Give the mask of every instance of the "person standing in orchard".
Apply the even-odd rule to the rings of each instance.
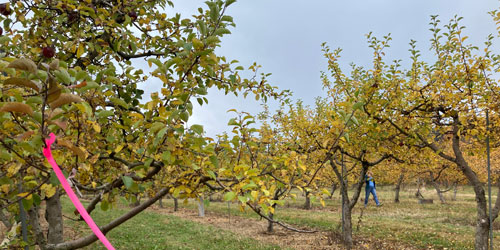
[[[366,184],[365,188],[366,194],[364,202],[364,206],[366,207],[367,206],[370,193],[373,195],[375,202],[377,206],[381,206],[381,204],[378,199],[376,192],[376,184],[373,177],[373,173],[370,171],[369,170],[365,176],[365,182]]]

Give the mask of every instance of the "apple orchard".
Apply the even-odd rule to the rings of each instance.
[[[324,206],[325,201],[338,186],[342,196],[342,238],[348,249],[354,245],[352,213],[360,198],[367,171],[382,173],[379,183],[396,185],[395,201],[399,201],[400,183],[424,179],[441,194],[443,184],[472,186],[476,205],[474,249],[488,249],[490,212],[494,220],[500,211],[500,199],[493,200],[493,210],[487,210],[486,183],[486,136],[491,143],[494,192],[499,192],[498,166],[500,87],[497,80],[500,58],[490,49],[496,39],[492,34],[486,41],[484,51],[468,42],[466,31],[457,17],[444,24],[434,15],[430,22],[432,60],[423,61],[415,40],[410,43],[410,67],[404,68],[399,60],[389,62],[385,56],[391,37],[366,36],[374,57],[369,68],[353,65],[348,73],[344,70],[341,49],[333,49],[325,43],[322,49],[328,69],[321,77],[326,97],[317,98],[313,107],[294,101],[290,91],[272,87],[258,63],[245,68],[232,58],[217,55],[215,50],[236,24],[226,12],[236,0],[210,0],[189,18],[165,14],[167,8],[176,11],[174,1],[52,0],[13,0],[0,5],[0,218],[5,228],[18,234],[5,243],[8,247],[37,246],[41,249],[75,249],[87,246],[98,240],[94,234],[65,239],[61,199],[66,199],[64,191],[42,153],[48,134],[55,133],[58,139],[52,149],[55,159],[74,185],[89,199],[85,209],[91,214],[97,209],[108,211],[116,207],[119,199],[138,204],[107,224],[99,225],[103,233],[111,231],[167,195],[182,200],[199,200],[208,194],[220,194],[226,202],[238,203],[241,209],[253,211],[268,222],[268,232],[279,226],[296,232],[313,233],[317,230],[295,226],[276,219],[274,215],[286,202],[300,194],[306,197],[306,209],[314,199]],[[193,113],[193,102],[204,106],[210,101],[207,95],[209,88],[231,95],[265,101],[275,99],[280,105],[279,110],[254,114],[233,110],[234,117],[227,123],[231,132],[212,138],[206,136],[202,125],[186,125]],[[146,80],[163,83],[161,89],[146,99],[138,85]],[[21,210],[27,213],[27,241],[21,237]],[[146,61],[152,72],[147,74],[139,67],[137,59]],[[492,18],[499,24],[500,13],[492,11]],[[491,125],[486,128],[486,111]],[[449,202],[440,195],[441,203]]]

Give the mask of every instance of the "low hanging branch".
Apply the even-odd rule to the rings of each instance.
[[[101,231],[105,234],[126,221],[139,213],[147,208],[158,200],[162,197],[169,193],[170,187],[166,187],[159,191],[154,197],[140,205],[131,210],[125,214],[119,217],[112,221],[108,224],[104,226],[100,227]],[[97,236],[95,234],[91,234],[87,236],[80,239],[75,240],[67,242],[56,244],[47,244],[44,249],[54,249],[52,250],[61,249],[59,250],[68,249],[74,249],[84,247],[89,245],[97,240]]]
[[[279,225],[288,230],[297,232],[302,233],[314,233],[319,232],[316,230],[304,230],[295,228],[285,224],[279,221],[277,221],[262,213],[259,208],[257,208],[251,204],[250,203],[246,203],[248,206],[262,218],[263,218],[272,223],[275,223]]]

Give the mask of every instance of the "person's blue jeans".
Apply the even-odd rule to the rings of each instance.
[[[366,189],[365,188],[366,194],[364,204],[367,205],[370,193],[373,195],[375,202],[377,206],[381,204],[379,203],[375,188],[374,187],[370,187]]]

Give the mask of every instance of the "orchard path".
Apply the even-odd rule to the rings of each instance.
[[[332,235],[332,232],[321,231],[314,233],[299,233],[286,230],[275,224],[275,233],[266,233],[267,221],[240,217],[231,214],[230,222],[228,216],[209,211],[205,211],[205,217],[199,217],[196,210],[181,208],[176,212],[172,211],[172,208],[160,208],[155,206],[148,209],[149,211],[162,214],[166,214],[175,216],[202,224],[207,224],[246,237],[253,238],[259,241],[278,245],[284,249],[345,249],[340,243],[339,236]],[[418,249],[398,242],[386,241],[379,239],[367,238],[369,239],[355,239],[355,245],[353,249],[360,250],[376,249],[393,250],[409,250]]]

